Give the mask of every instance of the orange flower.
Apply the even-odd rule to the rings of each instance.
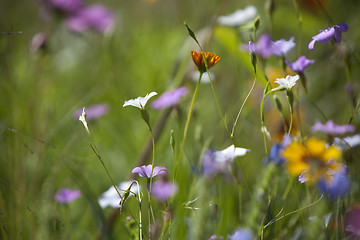
[[[194,49],[193,51],[192,49],[191,54],[193,61],[198,68],[201,73],[206,72],[206,69],[204,61],[203,54],[204,54],[207,64],[208,69],[214,66],[220,59],[221,58],[217,55],[213,53],[207,52],[196,52]]]

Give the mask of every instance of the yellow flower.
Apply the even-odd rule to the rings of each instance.
[[[306,179],[309,183],[313,183],[317,182],[321,178],[329,179],[336,171],[342,169],[341,165],[335,161],[341,156],[341,152],[335,147],[331,146],[327,147],[325,142],[314,138],[310,138],[303,144],[296,142],[290,143],[288,147],[283,151],[283,155],[287,162],[287,167],[290,174],[297,176],[303,173],[304,174],[303,178]]]
[[[201,73],[206,72],[206,69],[204,61],[203,54],[204,54],[207,64],[208,69],[209,69],[215,65],[220,59],[220,57],[214,53],[206,52],[196,52],[194,49],[193,51],[192,49],[191,54],[193,61],[198,68]]]

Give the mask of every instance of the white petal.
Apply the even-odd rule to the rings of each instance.
[[[223,162],[227,161],[231,161],[236,157],[245,155],[248,151],[250,151],[249,149],[234,147],[234,145],[232,145],[227,148],[221,151],[214,152],[216,161]]]
[[[128,106],[133,106],[142,109],[144,108],[146,104],[149,99],[157,94],[156,92],[152,92],[143,97],[139,97],[135,99],[131,99],[127,101],[126,100],[123,106],[123,107]]]
[[[99,204],[101,208],[105,208],[108,206],[112,207],[113,208],[118,208],[119,206],[120,200],[121,200],[117,192],[114,187],[115,186],[111,186],[107,191],[102,194],[98,200]],[[132,182],[133,181],[124,181],[126,182],[121,182],[117,187],[120,189],[119,191],[121,195],[123,195],[123,191],[120,190],[126,190],[127,190]],[[139,192],[138,191],[136,184],[133,184],[130,190],[135,193]],[[130,196],[132,195],[134,194],[130,194]]]
[[[232,26],[234,27],[242,25],[246,23],[255,18],[257,14],[257,10],[255,6],[249,6],[242,10],[241,8],[233,13],[226,16],[220,16],[218,19],[218,23],[221,25],[228,26]]]

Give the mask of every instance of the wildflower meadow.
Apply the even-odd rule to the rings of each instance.
[[[124,1],[106,0],[1,0],[0,8],[0,239],[8,240],[23,239],[114,239],[155,240],[159,239],[222,240],[284,239],[360,239],[360,57],[359,0],[207,0],[136,0]]]

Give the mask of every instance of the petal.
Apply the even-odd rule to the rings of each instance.
[[[317,40],[315,39],[313,39],[309,44],[308,46],[309,50],[314,51],[314,45]]]
[[[339,30],[341,31],[339,32],[344,32],[348,31],[348,25],[345,23],[341,23],[335,26],[334,27]]]

